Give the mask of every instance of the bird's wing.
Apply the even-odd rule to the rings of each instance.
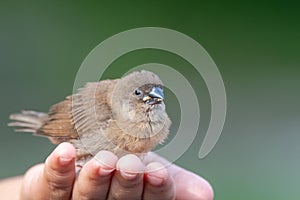
[[[115,84],[116,80],[107,80],[99,82],[87,83],[84,88],[79,89],[78,93],[69,96],[63,101],[59,103],[54,105],[50,108],[48,120],[45,123],[37,132],[38,135],[46,136],[52,138],[54,143],[58,143],[72,138],[76,139],[82,133],[87,132],[85,133],[91,132],[92,129],[98,129],[106,126],[108,120],[112,117],[111,106],[108,100],[110,94]]]

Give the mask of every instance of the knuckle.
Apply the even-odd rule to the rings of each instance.
[[[70,193],[71,187],[69,186],[63,186],[59,184],[58,184],[55,182],[49,182],[49,189],[51,192],[51,199],[58,199],[67,198],[65,197],[70,195]]]
[[[126,199],[137,200],[141,199],[142,193],[142,188],[138,188],[140,187],[137,185],[136,186],[126,187],[119,186],[118,188],[113,191],[110,192],[111,196],[113,200],[121,200]]]

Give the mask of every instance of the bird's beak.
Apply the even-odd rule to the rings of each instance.
[[[164,100],[164,96],[162,88],[158,87],[153,87],[151,91],[150,91],[148,95],[143,98],[143,101],[151,105],[153,104],[157,104],[162,102]]]

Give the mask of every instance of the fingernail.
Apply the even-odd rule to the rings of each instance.
[[[136,178],[137,177],[137,173],[132,173],[124,171],[121,170],[120,173],[123,178],[127,180],[132,180]]]
[[[162,179],[162,178],[151,175],[148,175],[147,177],[150,184],[151,184],[155,186],[159,186],[163,183],[164,179]]]
[[[59,159],[60,165],[64,166],[70,164],[70,162],[71,162],[73,158],[71,157],[60,156]]]
[[[109,169],[101,167],[100,167],[98,172],[100,176],[106,176],[110,174],[110,173],[114,171],[114,169]]]
[[[67,144],[63,143],[61,144],[55,149],[55,153],[58,157],[59,161],[59,163],[61,166],[65,166],[71,163],[75,157],[74,156],[75,152],[72,152],[76,150],[72,149],[71,150],[68,146],[71,144]]]

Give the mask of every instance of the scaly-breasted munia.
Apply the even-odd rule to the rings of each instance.
[[[77,150],[77,163],[83,164],[100,150],[107,150],[111,151],[120,157],[128,153],[142,155],[153,149],[156,145],[164,141],[169,133],[169,129],[171,122],[165,110],[163,88],[163,84],[157,75],[151,72],[143,71],[134,72],[122,78],[113,80],[105,80],[98,82],[92,82],[88,83],[75,94],[69,96],[64,100],[52,106],[48,114],[34,111],[23,111],[18,114],[12,114],[9,118],[15,121],[8,126],[16,126],[16,131],[31,132],[35,135],[44,136],[48,137],[55,145],[65,141],[73,144]]]

